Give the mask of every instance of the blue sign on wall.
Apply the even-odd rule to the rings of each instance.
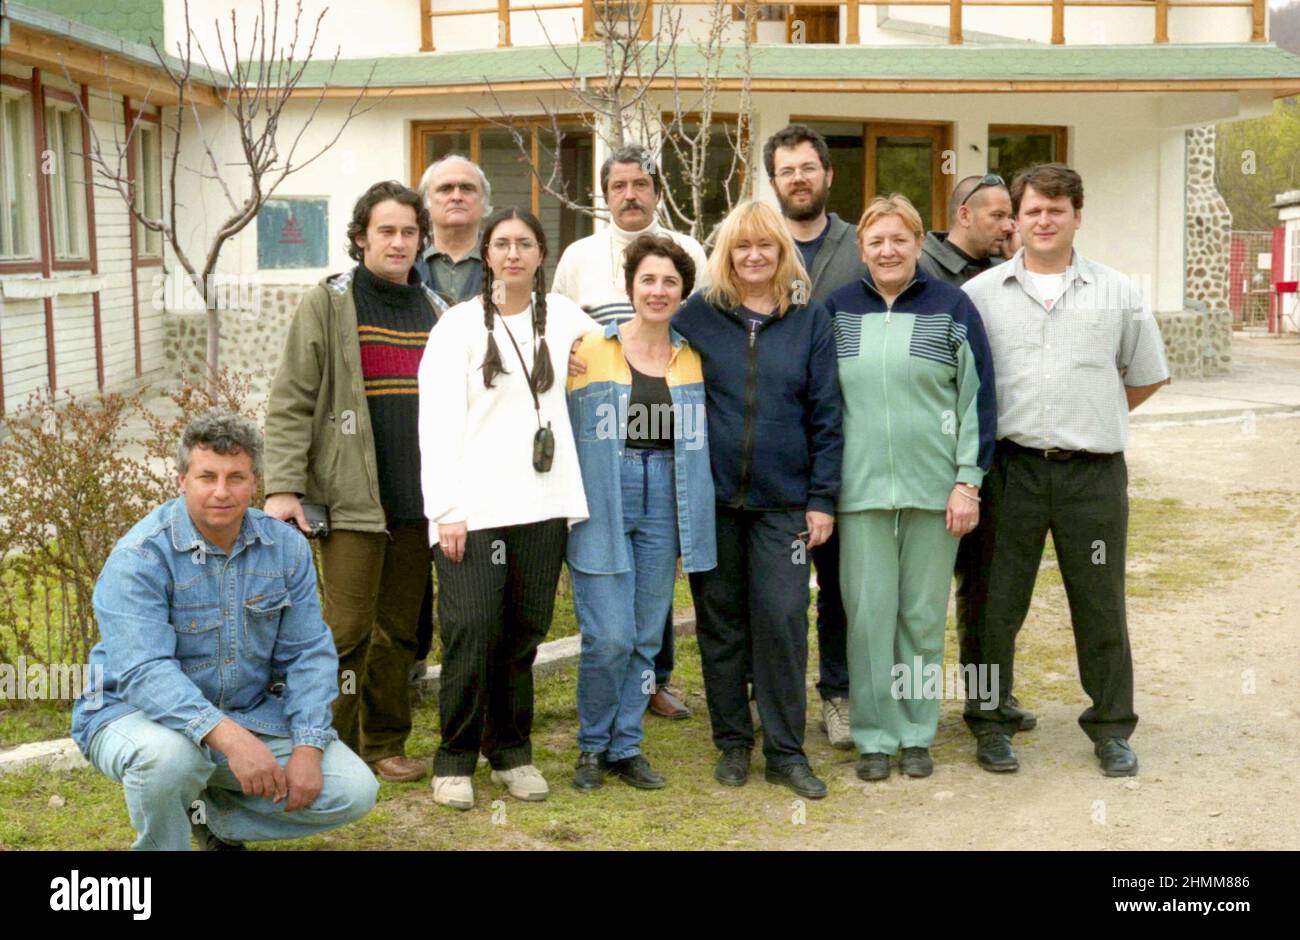
[[[257,216],[258,252],[258,267],[265,269],[322,268],[328,264],[328,251],[327,198],[273,198],[266,202]]]

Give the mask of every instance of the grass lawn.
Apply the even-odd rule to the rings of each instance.
[[[711,776],[716,754],[710,740],[697,647],[693,637],[679,640],[674,688],[685,693],[695,715],[677,723],[647,717],[646,754],[670,782],[662,791],[636,791],[612,779],[596,793],[579,793],[569,785],[576,757],[575,672],[571,668],[538,684],[534,748],[535,762],[551,783],[551,799],[531,804],[512,800],[480,769],[475,778],[477,806],[464,814],[434,805],[428,783],[382,785],[379,805],[366,819],[342,830],[309,839],[258,846],[267,849],[640,848],[761,848],[766,833],[789,826],[800,809],[791,791],[763,783],[761,755],[756,754],[750,785],[738,790],[719,786]],[[1154,599],[1205,589],[1230,573],[1235,526],[1296,524],[1295,510],[1256,504],[1193,511],[1175,500],[1143,498],[1137,486],[1131,504],[1128,591],[1133,598]],[[0,777],[0,849],[125,849],[133,838],[119,787],[91,770],[57,773],[38,771]],[[1040,702],[1082,703],[1065,597],[1050,549],[1041,569],[1029,621],[1018,644],[1017,695],[1031,707]],[[872,811],[853,772],[855,754],[832,750],[816,728],[820,704],[813,687],[816,676],[815,631],[810,629],[808,754],[815,770],[828,782],[830,797],[806,805],[806,825],[813,831]],[[944,701],[934,753],[937,762],[970,761],[972,747],[960,719],[960,702]],[[66,728],[66,713],[24,708],[22,718],[0,715],[0,737],[12,737],[18,724],[45,738]],[[408,755],[429,758],[438,745],[436,702],[426,701],[417,706]],[[957,650],[950,620],[945,659],[954,662]],[[684,582],[678,585],[678,605],[690,602]],[[557,633],[566,629],[557,610]],[[54,795],[65,803],[51,807]]]

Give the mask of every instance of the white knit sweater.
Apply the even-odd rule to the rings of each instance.
[[[599,326],[569,299],[553,293],[547,295],[546,341],[556,379],[550,389],[540,395],[542,425],[549,422],[555,438],[555,452],[551,471],[539,474],[532,466],[533,439],[539,423],[526,376],[532,367],[535,348],[531,306],[517,315],[495,317],[495,338],[506,372],[495,377],[492,389],[484,386],[481,369],[488,337],[481,298],[475,297],[446,310],[431,332],[419,369],[419,432],[423,496],[432,544],[437,542],[437,523],[466,522],[469,531],[566,517],[570,526],[589,517],[566,402],[567,360],[572,342]],[[528,370],[523,370],[507,330],[518,344]]]
[[[686,250],[695,263],[695,290],[708,287],[707,260],[701,245],[691,237],[663,228],[656,221],[643,230],[632,232],[626,231],[611,223],[605,229],[569,244],[558,262],[551,290],[570,298],[600,323],[631,318],[633,310],[626,291],[623,267],[624,253],[633,240],[643,234],[667,234]]]

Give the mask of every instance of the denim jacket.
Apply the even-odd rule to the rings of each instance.
[[[568,378],[568,404],[590,516],[570,529],[566,558],[571,567],[588,574],[618,574],[633,570],[624,539],[620,463],[624,453],[632,377],[622,347],[617,323],[612,322],[584,337],[576,354],[588,365],[586,373]],[[699,356],[674,329],[670,333],[673,349],[666,376],[674,411],[674,459],[679,540],[683,567],[686,572],[708,571],[716,566],[714,488],[709,459],[702,366]]]
[[[102,639],[90,652],[91,675],[103,674],[103,694],[98,709],[84,696],[75,703],[71,735],[84,753],[102,726],[137,709],[159,724],[185,734],[196,746],[225,717],[260,735],[292,738],[294,744],[323,748],[338,737],[332,727],[331,704],[336,695],[338,660],[332,636],[321,616],[311,551],[306,539],[290,527],[250,507],[229,555],[202,537],[190,519],[183,497],[163,504],[138,523],[116,544],[98,579],[92,599]]]

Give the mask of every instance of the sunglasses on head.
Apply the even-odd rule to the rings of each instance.
[[[960,206],[964,206],[972,197],[977,192],[981,189],[986,187],[993,186],[1005,187],[1006,184],[1002,177],[996,174],[989,174],[980,178],[977,183],[961,201]]]

